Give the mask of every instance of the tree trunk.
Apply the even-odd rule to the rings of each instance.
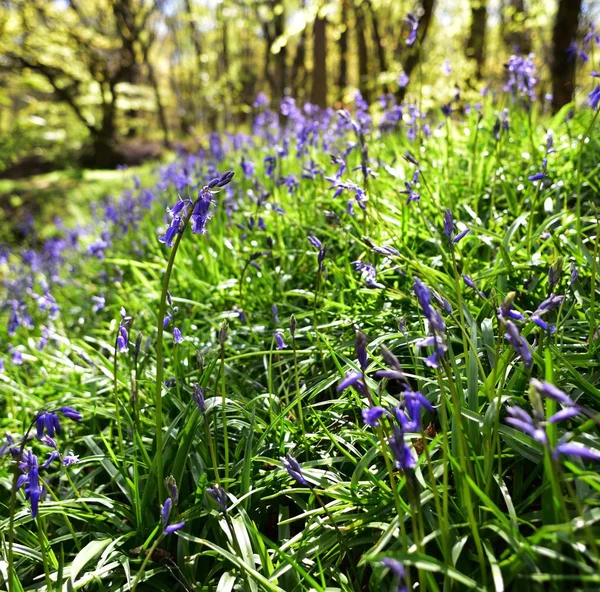
[[[364,8],[362,2],[355,5],[355,26],[358,54],[358,85],[360,93],[367,102],[370,103],[368,52],[365,34],[365,27]]]
[[[157,80],[156,77],[154,68],[150,61],[146,59],[146,63],[148,72],[148,77],[154,92],[155,99],[159,121],[163,135],[163,146],[168,147],[170,143],[168,125],[165,110],[162,101]]]
[[[283,98],[287,85],[287,44],[279,47],[279,51],[275,57],[275,76],[277,87],[278,96],[276,97],[279,99]],[[275,40],[284,35],[285,13],[283,10],[280,14],[276,14],[274,18],[274,34]]]
[[[551,69],[552,73],[552,85],[553,97],[552,106],[554,113],[562,107],[572,101],[575,83],[576,61],[567,54],[567,49],[570,43],[574,41],[577,33],[579,17],[581,12],[582,0],[560,0],[555,22],[553,36],[553,60]]]
[[[412,72],[419,62],[421,52],[420,49],[424,44],[429,26],[432,19],[435,5],[435,0],[423,0],[422,4],[423,12],[419,22],[418,38],[403,62],[403,70],[409,78]],[[400,88],[397,92],[397,98],[398,102],[402,102],[406,92],[406,88]]]
[[[381,37],[378,16],[372,4],[371,0],[366,0],[366,4],[371,18],[372,34],[373,43],[376,49],[379,66],[379,72],[383,73],[387,72],[387,63],[384,44]],[[386,93],[388,92],[387,84],[383,83],[383,92]]]
[[[327,72],[326,63],[327,53],[326,30],[326,20],[317,15],[313,27],[313,75],[311,93],[311,102],[316,105],[322,108],[327,107]]]
[[[348,53],[348,0],[342,0],[341,5],[341,25],[343,28],[339,40],[339,50],[340,54],[339,71],[337,83],[339,100],[342,101],[344,96],[344,92],[348,82],[347,77],[348,65],[347,61]]]
[[[295,98],[300,98],[301,91],[304,89],[306,81],[306,51],[307,29],[305,26],[301,33],[292,65],[290,82],[292,87],[292,96]]]
[[[479,81],[483,78],[483,71],[485,59],[485,42],[487,22],[487,0],[471,0],[471,24],[469,36],[466,47],[466,54],[467,58],[474,59],[476,66],[476,76]]]

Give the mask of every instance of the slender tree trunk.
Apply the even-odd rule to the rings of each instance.
[[[327,107],[327,70],[326,65],[327,51],[326,28],[326,20],[317,15],[313,27],[313,75],[311,93],[311,102],[316,105],[322,108]]]
[[[355,25],[356,39],[358,51],[358,86],[362,96],[370,104],[369,74],[368,52],[365,34],[365,26],[364,7],[362,2],[354,5],[355,13]]]
[[[420,55],[423,53],[421,49],[425,41],[430,24],[433,16],[435,5],[435,0],[423,0],[422,4],[423,12],[419,22],[418,38],[403,62],[403,69],[407,76],[410,77],[414,69],[419,63]],[[404,98],[406,92],[406,88],[400,88],[397,92],[397,99],[400,103]]]
[[[343,99],[345,89],[348,83],[347,77],[348,71],[348,22],[349,18],[348,4],[348,0],[342,0],[341,5],[341,24],[343,28],[340,35],[339,42],[340,61],[339,62],[339,71],[337,83],[338,89],[338,97],[341,102]]]
[[[292,87],[292,97],[299,98],[305,86],[306,80],[306,52],[307,28],[305,27],[301,33],[292,65],[291,72],[290,83]]]
[[[149,80],[153,89],[157,110],[158,117],[163,135],[163,144],[166,148],[170,145],[169,132],[165,109],[161,97],[158,83],[153,66],[148,59],[146,62]]]
[[[576,67],[576,60],[571,58],[567,53],[567,49],[570,43],[575,40],[578,27],[579,17],[581,12],[582,0],[560,0],[554,26],[553,41],[552,84],[553,97],[552,106],[554,113],[562,107],[572,101],[574,91]]]
[[[466,47],[466,57],[475,60],[476,66],[476,76],[479,81],[483,78],[483,71],[485,59],[485,44],[487,21],[487,0],[471,0],[471,24],[469,36]]]
[[[199,32],[196,26],[195,18],[192,11],[191,0],[184,0],[187,22],[190,32],[190,36],[194,47],[196,60],[198,69],[198,75],[202,70],[202,60],[201,62],[202,51]]]
[[[283,98],[287,84],[287,43],[279,48],[279,52],[276,54],[275,61],[275,75],[278,93],[278,98]],[[280,14],[275,15],[274,22],[274,37],[276,39],[284,35],[285,13],[283,10]]]
[[[372,0],[366,0],[366,4],[371,18],[372,34],[373,43],[376,49],[379,67],[379,72],[383,73],[387,72],[387,61],[383,41],[380,34],[379,19],[371,1]],[[388,91],[387,84],[383,83],[383,90],[386,94]]]

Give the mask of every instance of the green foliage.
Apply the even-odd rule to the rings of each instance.
[[[531,377],[552,381],[587,411],[598,409],[597,222],[600,141],[591,112],[582,112],[570,121],[511,110],[510,131],[494,138],[495,107],[488,97],[483,114],[455,115],[429,137],[410,144],[401,130],[369,135],[368,153],[379,176],[369,179],[366,211],[348,215],[344,197],[334,198],[324,177],[301,178],[304,165],[336,174],[327,154],[312,148],[306,161],[291,153],[278,161],[282,174],[297,176],[300,185],[292,192],[265,174],[264,156],[273,154],[273,144],[262,140],[240,152],[228,149],[218,171],[235,170],[234,190],[215,193],[217,206],[206,235],[183,234],[176,253],[157,241],[165,210],[179,199],[173,187],[156,189],[152,208],[114,237],[103,258],[72,256],[60,264],[64,284],[52,288],[61,312],[53,322],[33,308],[32,328],[19,327],[13,336],[2,327],[1,344],[17,346],[25,362],[16,366],[4,355],[6,371],[0,375],[3,430],[22,435],[38,410],[71,405],[84,415],[83,425],[64,422],[60,450],[74,449],[81,462],[43,472],[48,491],[35,521],[20,490],[14,517],[14,588],[49,590],[59,580],[67,589],[210,590],[395,590],[399,583],[380,560],[391,557],[404,563],[410,582],[431,590],[595,589],[599,584],[598,524],[600,505],[598,464],[568,456],[553,461],[541,443],[505,423],[507,404],[527,408]],[[395,353],[410,384],[436,406],[436,413],[424,415],[423,431],[406,436],[418,466],[413,470],[396,470],[389,449],[390,423],[366,427],[361,415],[369,400],[390,410],[402,400],[398,384],[375,377],[384,366],[382,345]],[[528,370],[506,341],[497,307],[514,290],[517,310],[533,312],[552,291],[567,298],[548,318],[557,332],[542,332],[528,317],[521,329],[533,347],[533,363]],[[444,312],[448,352],[440,370],[428,368],[419,344],[428,327],[412,291],[417,276],[451,304],[452,313]],[[596,410],[547,427],[551,444],[566,434],[596,451],[600,448]],[[368,336],[369,361],[365,381],[370,393],[335,389],[347,372],[359,370],[354,349],[357,328]],[[179,495],[169,521],[187,523],[178,533],[164,536],[160,525],[161,473],[176,477]],[[3,558],[7,557],[12,470],[5,460],[0,467],[0,532]],[[421,162],[420,201],[409,203],[398,192],[415,168],[401,157],[408,149]],[[540,169],[547,129],[553,129],[556,153],[549,155],[548,179],[541,189],[526,178]],[[443,229],[444,209],[451,208],[459,231],[468,226],[472,232],[451,249]],[[122,306],[132,318],[129,353],[114,351]],[[367,286],[352,264],[358,260],[375,264],[380,288]],[[307,484],[292,481],[280,459],[288,452],[298,458]],[[228,510],[223,514],[206,491],[217,482],[228,492]],[[206,161],[190,159],[188,171],[200,185],[210,177]],[[347,178],[363,187],[358,150],[349,155]],[[178,307],[159,347],[160,307]],[[101,215],[81,244],[91,245],[111,223]],[[306,236],[312,234],[328,247],[322,269]],[[42,324],[51,325],[51,343],[40,352],[36,347]],[[240,168],[241,155],[257,164],[257,174],[247,179]],[[206,407],[202,412],[192,400],[196,383],[204,388]],[[372,245],[395,247],[399,254],[387,256],[372,250]],[[94,313],[92,296],[106,296],[106,308]],[[266,233],[248,225],[258,215],[265,216]],[[255,198],[264,187],[270,199],[259,210]],[[469,274],[482,294],[464,285],[461,274]],[[288,347],[277,350],[274,334],[279,329]],[[182,329],[183,343],[174,343],[172,326]],[[570,261],[580,271],[577,281],[569,280]],[[169,256],[173,265],[170,281],[163,284]],[[184,187],[179,193],[196,200],[197,191]],[[139,356],[133,353],[138,330],[142,335]],[[551,265],[559,280],[551,287],[548,276]],[[3,266],[8,278],[16,253]],[[35,440],[30,445],[41,455],[45,449]],[[290,314],[297,320],[294,334],[289,329]],[[546,400],[548,414],[559,404]],[[120,215],[139,213],[132,205]],[[7,582],[5,561],[0,576]]]

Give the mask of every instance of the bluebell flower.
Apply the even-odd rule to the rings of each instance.
[[[598,462],[600,459],[600,451],[588,448],[581,443],[564,441],[561,439],[553,451],[553,457],[557,459],[560,455],[575,456],[584,459]]]
[[[462,240],[465,236],[471,232],[471,228],[465,228],[464,230],[460,232],[455,236],[453,240],[453,244],[456,244]]]
[[[216,502],[219,508],[223,513],[227,513],[228,500],[226,491],[219,485],[215,485],[212,487],[206,489],[206,493]]]
[[[533,53],[528,56],[511,55],[505,67],[509,74],[509,78],[507,83],[504,88],[505,91],[509,91],[516,97],[517,93],[528,98],[532,102],[536,101],[535,88],[537,81],[536,69],[533,60]]]
[[[183,342],[183,337],[179,328],[175,327],[173,329],[173,340],[175,344],[179,344],[179,343]]]
[[[79,456],[72,453],[72,451],[67,454],[63,456],[62,462],[65,467],[68,467],[78,463],[79,461]]]
[[[95,295],[91,297],[91,299],[94,303],[92,307],[92,311],[96,313],[103,309],[105,306],[105,302],[106,304],[105,298],[103,294],[99,294],[101,295],[95,296]]]
[[[361,410],[362,414],[363,420],[366,424],[372,427],[375,427],[379,425],[379,420],[386,412],[382,407],[376,406]]]
[[[450,209],[446,209],[444,216],[444,232],[449,240],[451,240],[454,228],[454,224],[453,215]]]
[[[408,37],[405,44],[409,47],[413,46],[417,39],[417,35],[419,26],[419,20],[413,13],[408,13],[408,14],[404,22],[408,24],[410,28]]]
[[[407,76],[405,72],[402,72],[399,76],[398,80],[398,84],[400,88],[406,88],[408,85],[410,80],[408,76]]]
[[[163,534],[167,536],[185,527],[185,522],[182,522],[173,524],[169,524],[169,519],[173,503],[171,498],[169,496],[165,501],[161,508],[161,519],[163,527]]]
[[[274,334],[274,336],[276,344],[276,347],[279,351],[288,347],[284,340],[282,335],[281,330],[277,330]]]
[[[509,320],[505,320],[504,322],[506,330],[505,337],[506,339],[513,348],[517,354],[521,357],[527,368],[530,368],[533,362],[533,356],[529,345],[526,339],[521,335],[516,325]]]
[[[363,374],[358,372],[353,371],[349,371],[346,375],[344,379],[338,384],[337,391],[340,392],[350,387],[354,388],[359,394],[363,394],[366,392],[366,388],[365,384],[363,380]]]
[[[58,450],[53,450],[53,451],[49,453],[47,459],[41,466],[41,468],[46,469],[56,460],[60,457],[60,454]]]
[[[40,484],[38,460],[35,454],[28,450],[25,454],[25,459],[20,465],[25,474],[20,477],[17,483],[18,488],[24,486],[25,496],[30,503],[32,519],[37,517],[39,504],[42,494],[42,488]]]
[[[466,274],[462,274],[463,281],[464,281],[467,286],[471,288],[481,297],[485,299],[486,297],[484,293],[478,289],[473,280]]]
[[[193,387],[192,398],[199,410],[203,413],[205,412],[205,401],[204,390],[200,384],[195,383]]]
[[[309,484],[303,475],[301,467],[297,460],[293,456],[288,453],[285,457],[281,457],[280,459],[284,467],[290,476],[302,486],[309,486]]]
[[[510,415],[505,420],[506,423],[512,427],[527,434],[537,441],[543,444],[547,444],[547,438],[546,431],[528,413],[519,407],[508,407],[506,412]]]
[[[576,58],[580,58],[583,63],[589,62],[589,57],[587,53],[582,49],[578,47],[575,41],[572,41],[569,45],[566,51],[567,54],[571,60],[575,60]]]
[[[357,331],[355,341],[355,352],[361,369],[364,374],[368,366],[368,355],[366,347],[367,343],[367,338],[365,334],[360,331]]]
[[[398,584],[394,592],[408,592],[406,585],[406,571],[402,563],[396,559],[390,558],[383,558],[381,561],[382,564],[389,569],[396,577],[398,581]]]
[[[38,412],[35,422],[37,434],[37,437],[40,441],[43,437],[45,431],[52,439],[56,434],[60,435],[61,427],[59,417],[55,412],[47,411]]]
[[[516,295],[515,292],[510,292],[505,298],[501,304],[498,310],[498,315],[501,320],[506,320],[511,319],[520,321],[524,320],[524,315],[518,311],[514,310],[514,299]]]
[[[401,194],[407,195],[407,199],[406,203],[407,205],[414,201],[415,202],[419,202],[421,195],[413,189],[413,184],[405,180],[405,185],[406,189],[399,192]]]
[[[534,182],[532,181],[537,181],[541,180],[545,178],[546,174],[542,172],[538,172],[528,177],[528,180]]]
[[[355,261],[351,263],[354,265],[356,270],[360,272],[368,288],[384,288],[383,285],[375,281],[376,276],[377,272],[376,268],[370,263],[361,261]]]
[[[177,505],[179,500],[179,493],[175,478],[170,474],[165,481],[166,486],[169,494],[169,497],[172,501],[174,505]]]
[[[592,109],[594,110],[598,109],[598,105],[600,104],[600,85],[597,85],[591,92],[588,98],[588,101]]]
[[[404,442],[404,433],[397,426],[393,426],[393,435],[388,442],[395,460],[395,467],[402,470],[410,470],[416,468],[416,461],[412,454],[410,447]]]

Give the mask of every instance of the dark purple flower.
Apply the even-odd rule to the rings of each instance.
[[[316,237],[313,235],[309,235],[308,238],[309,243],[313,246],[318,249],[322,249],[322,244],[320,240]]]
[[[566,406],[574,406],[575,402],[564,392],[552,384],[546,381],[540,381],[536,379],[531,379],[531,386],[544,397],[554,400]]]
[[[169,535],[185,527],[185,522],[179,522],[181,523],[177,523],[169,525],[164,529],[164,535]]]
[[[518,329],[515,324],[508,320],[504,321],[506,330],[505,337],[506,339],[513,348],[517,354],[521,357],[527,368],[531,367],[533,361],[533,357],[528,343],[525,338],[521,336]]]
[[[56,449],[48,454],[48,458],[47,459],[41,466],[41,468],[46,469],[57,459],[60,457],[60,453]]]
[[[418,202],[420,199],[420,194],[413,190],[413,184],[409,182],[405,181],[405,185],[406,189],[399,192],[401,194],[408,195],[406,203],[407,205],[412,202]]]
[[[367,342],[367,338],[365,334],[360,331],[356,332],[355,347],[355,352],[360,366],[363,373],[366,371],[368,364],[368,355],[366,347]]]
[[[70,407],[64,406],[57,410],[65,417],[73,421],[78,422],[82,422],[82,415],[76,410]]]
[[[450,209],[446,209],[444,216],[444,232],[450,241],[453,233],[454,225],[453,217],[452,213]]]
[[[219,508],[223,513],[227,512],[228,500],[226,491],[219,485],[214,486],[206,489],[206,493],[216,502]]]
[[[350,387],[352,387],[360,393],[364,392],[365,388],[361,373],[353,371],[350,371],[342,381],[338,384],[337,391],[340,392]]]
[[[306,480],[303,475],[301,467],[297,460],[292,456],[290,454],[286,454],[286,457],[281,457],[280,459],[284,467],[291,477],[295,480],[301,485],[306,486],[310,486]]]
[[[532,181],[537,181],[541,180],[545,178],[546,174],[542,172],[538,172],[540,173],[537,173],[528,177],[528,180],[534,182]]]
[[[389,440],[389,445],[394,457],[396,468],[403,470],[410,470],[416,468],[416,461],[413,456],[409,447],[404,440],[404,434],[398,427],[394,426],[393,429],[394,435]]]
[[[172,507],[172,501],[169,496],[161,507],[161,518],[163,526],[163,529],[167,527],[170,514]]]
[[[205,413],[205,400],[204,391],[201,385],[195,382],[193,389],[192,396],[193,401],[201,412],[201,413]]]
[[[588,98],[589,103],[592,109],[595,110],[597,109],[599,104],[600,104],[600,85],[597,85],[591,92]]]
[[[454,237],[453,241],[453,244],[456,244],[461,240],[468,234],[471,232],[471,228],[466,228]]]
[[[379,425],[379,419],[387,412],[381,407],[376,406],[367,409],[363,409],[362,412],[363,421],[368,425],[372,427],[375,427]]]
[[[36,426],[37,437],[40,441],[44,436],[44,432],[53,439],[55,434],[60,435],[61,427],[58,415],[54,412],[46,411],[48,412],[38,412],[35,422]]]
[[[413,46],[417,39],[417,35],[419,26],[419,20],[416,16],[409,12],[404,22],[409,25],[410,28],[408,37],[405,44],[409,47]]]

